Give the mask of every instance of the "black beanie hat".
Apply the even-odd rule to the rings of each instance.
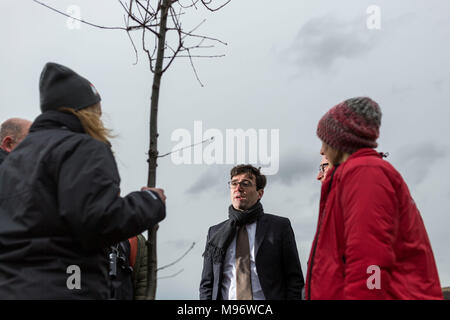
[[[86,79],[67,67],[54,63],[49,62],[45,66],[41,74],[39,83],[40,97],[40,107],[42,112],[45,112],[49,110],[57,110],[58,108],[65,107],[71,108],[77,110],[93,105],[101,101],[101,98],[95,87]]]

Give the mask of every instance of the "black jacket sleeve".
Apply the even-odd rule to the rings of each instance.
[[[287,291],[286,300],[301,300],[302,296],[302,290],[304,286],[304,279],[302,271],[297,248],[294,233],[290,221],[288,220],[285,226],[283,234],[284,234],[283,243],[283,263],[286,285],[286,293]]]
[[[203,267],[200,285],[200,300],[212,300],[212,295],[214,279],[213,270],[213,264],[212,259],[205,256],[204,259]],[[210,238],[211,228],[210,228],[208,232],[206,243],[206,246],[208,243]]]
[[[105,144],[90,138],[83,140],[60,161],[57,181],[59,213],[61,217],[85,248],[103,247],[119,242],[141,233],[165,218],[165,207],[161,200],[149,192],[133,192],[124,197],[120,197],[120,180],[116,164],[111,151]]]

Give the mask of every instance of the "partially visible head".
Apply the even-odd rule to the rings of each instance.
[[[101,98],[98,92],[92,83],[72,70],[64,66],[54,63],[47,63],[41,73],[39,85],[40,93],[40,106],[43,113],[51,110],[55,110],[73,114],[79,119],[86,133],[98,140],[110,145],[109,138],[113,137],[110,130],[105,128],[103,123],[100,118],[102,114],[101,103],[100,105]]]
[[[330,165],[329,161],[325,155],[322,155],[321,161],[319,167],[319,171],[317,176],[316,179],[322,182],[323,181],[325,180],[328,169],[329,171]]]
[[[1,124],[0,131],[0,148],[9,153],[26,137],[29,131],[32,122],[28,120],[17,118],[12,118],[5,121]]]
[[[233,207],[237,210],[245,210],[250,208],[257,203],[256,202],[262,198],[267,181],[265,175],[261,174],[260,169],[256,168],[251,165],[239,165],[231,169],[230,174],[230,194]]]
[[[356,97],[344,101],[330,109],[319,121],[317,129],[317,135],[323,142],[321,154],[326,155],[332,164],[336,164],[334,161],[338,158],[339,154],[351,154],[362,148],[377,148],[377,143],[376,141],[379,136],[379,130],[381,123],[382,114],[379,105],[374,101],[367,97]]]

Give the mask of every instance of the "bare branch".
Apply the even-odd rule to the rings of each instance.
[[[134,64],[135,66],[138,62],[138,53],[136,47],[128,30],[126,31],[131,43],[133,48],[135,52],[135,57],[136,59]],[[128,26],[129,19],[128,22],[124,15],[124,21],[127,26]]]
[[[196,5],[200,0],[191,0],[191,4],[187,5],[186,6],[181,4],[181,1],[178,1],[178,5],[182,8],[184,9],[188,9],[194,7],[196,9],[198,9]]]
[[[153,60],[153,56],[156,50],[156,44],[157,42],[155,40],[155,47],[152,55],[146,47],[145,42],[145,29],[143,29],[142,36],[142,44],[144,52],[146,52],[149,62],[150,71],[153,73],[154,73]]]
[[[151,6],[150,1],[147,1],[147,7],[146,7],[139,2],[141,1],[136,0],[136,2],[147,14],[151,16],[155,16],[157,15],[157,11]],[[160,5],[158,2],[158,10],[159,12]],[[151,9],[152,11],[149,10]]]
[[[169,61],[167,65],[163,68],[162,73],[164,73],[170,66],[176,57],[178,53],[183,47],[183,45],[181,33],[181,25],[180,25],[176,15],[174,11],[173,7],[170,7],[170,11],[172,12],[172,20],[176,28],[176,30],[178,34],[178,44],[177,48],[174,53],[172,58]]]
[[[138,24],[138,26],[130,27],[132,28],[127,28],[127,30],[130,29],[139,29],[141,28],[146,29],[150,31],[159,37],[159,34],[151,28],[151,27],[144,23],[134,16],[130,8],[130,10],[127,9],[123,3],[119,0],[119,4],[120,3],[127,14],[129,18],[130,18]],[[157,26],[157,25],[158,24],[154,25]],[[131,6],[130,7],[131,9]]]
[[[161,158],[169,155],[176,152],[193,147],[197,145],[202,144],[206,142],[210,142],[214,140],[214,137],[213,137],[206,139],[200,142],[193,144],[192,144],[189,146],[183,147],[165,154],[158,156],[158,158]]]
[[[227,0],[224,4],[218,7],[213,9],[208,6],[212,1],[212,0],[207,1],[203,0],[201,0],[201,1],[206,8],[210,11],[215,12],[213,11],[217,11],[219,10],[228,4],[231,0]]]
[[[192,68],[197,80],[201,86],[202,87],[204,87],[203,83],[200,80],[194,65],[193,63],[192,56],[190,54],[189,48],[187,51],[188,51],[188,55],[190,62]]]
[[[146,11],[144,16],[141,10],[140,6],[136,6],[137,9],[142,21],[144,21],[144,23],[148,22],[146,21],[146,17],[148,13]],[[133,0],[131,0],[130,5],[129,13],[130,12],[132,12],[131,4]]]
[[[183,38],[183,39],[189,35],[190,34],[191,34],[197,29],[205,22],[206,22],[206,19],[205,19],[201,22],[195,27],[190,31],[186,33],[186,34]]]
[[[191,34],[183,31],[181,29],[181,33],[191,37],[196,37],[208,40],[215,41],[221,43],[225,45],[227,45],[228,44],[218,39],[210,37],[198,35]]]
[[[81,19],[76,18],[67,14],[52,7],[46,4],[36,0],[33,0],[34,2],[39,4],[49,9],[67,17],[75,20],[88,25],[102,29],[119,30],[127,30],[126,28],[120,27],[109,27],[97,25],[86,21]]]
[[[205,55],[178,55],[175,57],[180,58],[218,58],[226,56],[224,54],[222,55],[209,55],[211,56]],[[169,57],[164,57],[164,59],[171,59],[174,57],[172,56],[167,56]],[[183,51],[187,51],[187,48],[186,50]]]
[[[157,268],[157,271],[159,271],[167,268],[177,263],[181,260],[194,248],[195,244],[195,242],[193,242],[188,250],[179,258],[173,262],[169,264],[163,266],[159,268]]]
[[[180,270],[174,274],[167,276],[159,277],[156,279],[160,280],[158,279],[163,279],[172,278],[176,276],[185,270],[183,269]]]

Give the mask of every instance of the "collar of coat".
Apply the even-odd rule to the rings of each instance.
[[[38,116],[33,123],[30,129],[30,132],[40,131],[41,130],[56,129],[60,128],[63,129],[67,129],[71,131],[81,133],[86,133],[79,119],[75,115],[63,112],[51,110],[46,112],[45,112]]]
[[[357,150],[357,151],[350,155],[346,162],[352,159],[358,158],[360,157],[373,156],[381,158],[383,157],[382,154],[371,148],[364,148]]]
[[[338,167],[340,172],[342,172],[343,168],[347,166],[349,162],[350,162],[355,159],[362,157],[368,157],[372,156],[380,158],[383,158],[383,153],[380,153],[375,150],[371,148],[363,148],[358,150],[349,156],[347,160],[336,167],[332,167],[331,169],[332,170],[327,173],[324,183],[323,181],[322,187],[325,187],[324,190],[329,190],[331,186],[329,185],[332,181],[331,177],[335,174],[333,173],[338,170]]]
[[[8,154],[9,153],[4,150],[0,148],[0,164],[5,160]]]

